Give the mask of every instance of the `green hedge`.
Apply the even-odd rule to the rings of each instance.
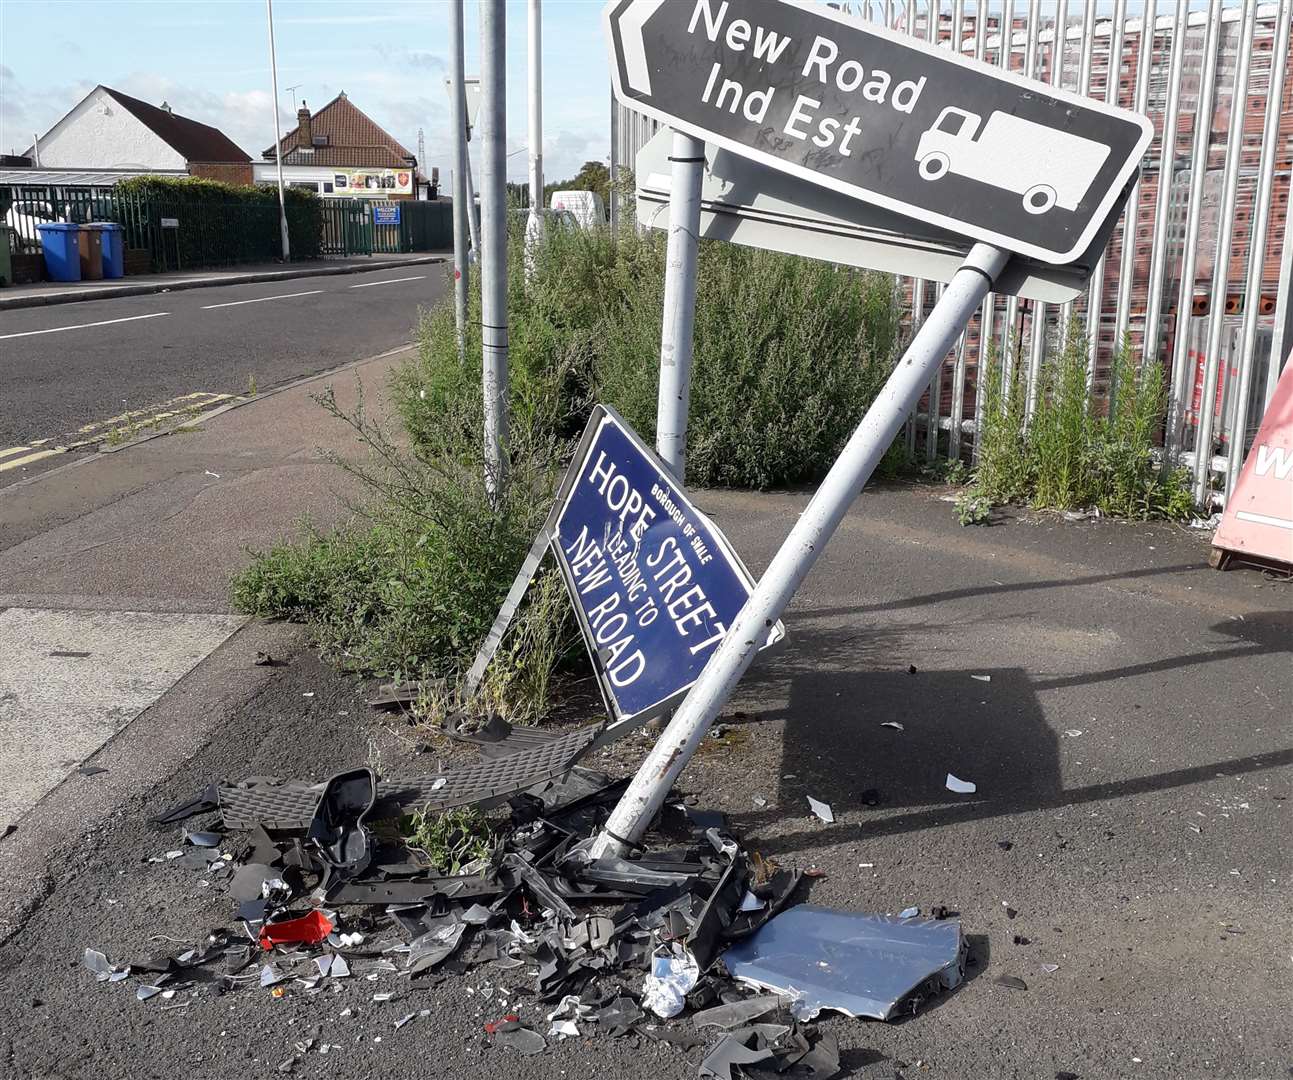
[[[119,219],[130,232],[130,244],[152,248],[163,243],[178,243],[179,264],[188,268],[279,258],[281,251],[278,195],[275,187],[264,185],[238,185],[198,178],[143,176],[119,181],[114,187]],[[314,259],[320,257],[322,238],[322,207],[317,193],[288,187],[285,196],[292,259]],[[162,217],[175,217],[180,223],[173,240],[163,234],[159,224]]]

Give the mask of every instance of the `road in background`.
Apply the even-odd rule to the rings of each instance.
[[[159,413],[175,414],[195,405],[209,407],[230,396],[257,392],[398,346],[412,339],[420,308],[431,307],[443,294],[446,278],[442,264],[432,264],[369,273],[228,286],[0,312],[0,487],[60,462],[66,455],[40,456],[52,448],[83,442],[77,449],[91,450],[130,413],[138,424]]]

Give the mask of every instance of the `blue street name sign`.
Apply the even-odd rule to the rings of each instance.
[[[754,581],[721,532],[692,502],[664,464],[612,409],[597,407],[560,495],[550,535],[551,547],[564,576],[614,722],[664,712],[692,685],[753,589]],[[760,646],[764,648],[784,636],[779,622]]]

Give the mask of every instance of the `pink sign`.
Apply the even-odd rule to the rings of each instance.
[[[1255,441],[1246,459],[1213,540],[1214,548],[1264,560],[1277,562],[1293,567],[1293,359],[1292,355],[1285,365],[1274,395],[1266,411]]]

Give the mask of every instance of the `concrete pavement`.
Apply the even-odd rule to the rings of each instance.
[[[68,454],[84,454],[163,426],[172,426],[235,397],[245,397],[409,342],[421,308],[433,305],[444,293],[446,274],[435,264],[290,282],[267,282],[82,303],[73,306],[0,311],[0,352],[3,356],[5,394],[0,409],[0,488],[57,464]]]

